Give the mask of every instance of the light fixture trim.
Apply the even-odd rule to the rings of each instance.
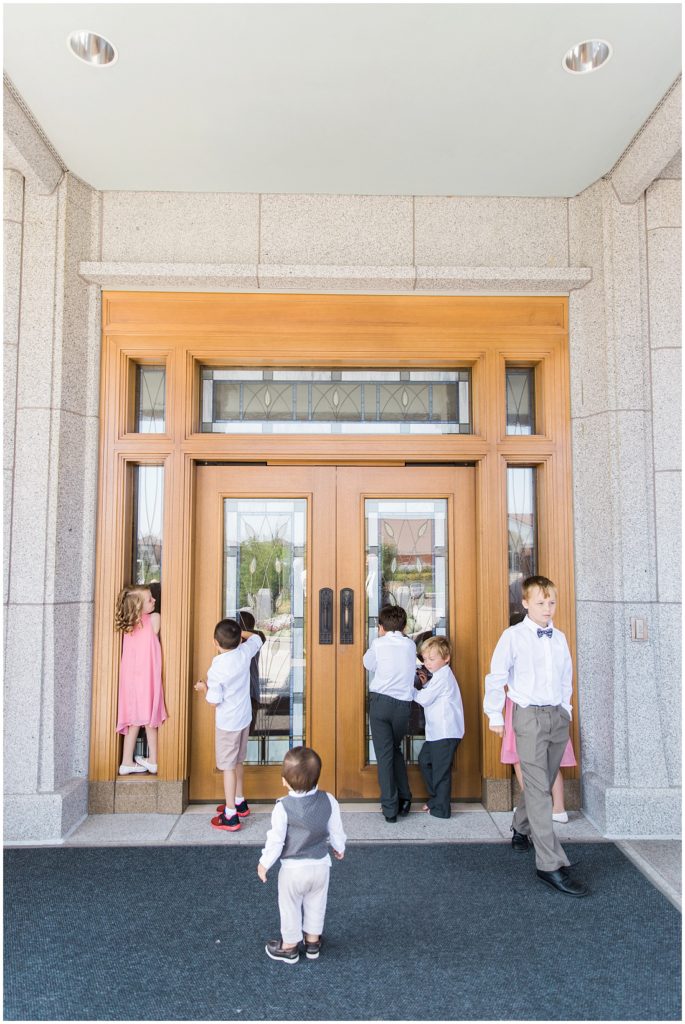
[[[69,51],[74,57],[91,67],[100,68],[111,67],[118,59],[118,52],[113,43],[99,32],[86,29],[72,31],[67,37],[66,44]]]
[[[592,37],[574,45],[567,50],[562,59],[562,67],[568,73],[574,75],[588,74],[605,66],[611,58],[613,51],[612,45],[606,40]],[[597,50],[584,60],[580,50],[585,47],[593,47]],[[582,66],[572,66],[573,62]]]

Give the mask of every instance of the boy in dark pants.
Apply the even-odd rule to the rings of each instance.
[[[378,619],[378,636],[364,655],[362,664],[375,674],[369,686],[369,721],[376,759],[381,798],[382,811],[387,822],[395,823],[398,815],[405,816],[409,813],[411,798],[406,766],[401,745],[407,730],[412,701],[414,697],[414,680],[416,668],[416,648],[414,642],[403,634],[407,620],[406,613],[401,606],[386,605],[380,609]]]
[[[455,752],[464,733],[464,716],[461,695],[457,681],[449,666],[451,651],[449,641],[444,636],[433,636],[422,643],[420,651],[425,667],[432,675],[428,681],[423,681],[426,674],[419,671],[418,675],[423,682],[422,688],[415,690],[414,700],[424,708],[426,727],[426,740],[419,754],[419,765],[430,796],[422,809],[439,818],[449,818],[451,814],[451,770]]]

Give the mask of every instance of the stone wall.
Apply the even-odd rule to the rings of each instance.
[[[578,659],[584,807],[603,832],[628,836],[677,834],[680,820],[679,517],[679,318],[680,186],[671,130],[660,157],[658,132],[649,150],[650,164],[665,175],[636,196],[627,194],[644,181],[644,167],[621,162],[621,199],[611,179],[600,181],[574,199],[249,195],[96,192],[51,163],[35,138],[14,147],[22,131],[35,131],[10,103],[12,145],[5,145],[5,434],[5,622],[5,835],[8,840],[59,839],[85,813],[90,698],[100,320],[98,283],[117,279],[122,287],[173,287],[173,280],[222,279],[220,267],[230,267],[240,290],[295,288],[302,290],[418,290],[456,294],[462,285],[486,295],[546,291],[571,292],[570,319]],[[630,640],[630,617],[647,620],[648,640]]]
[[[98,290],[78,277],[78,264],[99,253],[99,196],[91,189],[52,164],[53,180],[5,169],[5,467],[4,602],[5,606],[4,779],[5,838],[17,841],[54,840],[67,832],[86,814],[90,699],[95,519],[96,509],[100,331]],[[41,168],[50,170],[50,155],[43,147]]]

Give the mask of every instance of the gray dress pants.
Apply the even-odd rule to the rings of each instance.
[[[531,837],[535,848],[536,868],[549,872],[570,864],[553,829],[551,788],[556,777],[569,736],[570,717],[561,706],[523,707],[514,704],[512,720],[524,786],[511,824],[516,831]]]
[[[401,748],[402,741],[407,732],[410,711],[412,702],[401,700],[371,691],[369,699],[369,721],[376,758],[382,810],[385,817],[393,817],[398,813],[399,800],[411,800],[406,764]]]

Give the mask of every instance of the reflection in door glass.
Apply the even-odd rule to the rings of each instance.
[[[256,717],[250,730],[246,764],[280,764],[288,748],[305,743],[304,718],[305,659],[304,643],[306,582],[306,499],[224,499],[224,552],[223,615],[234,618],[240,610],[249,610],[255,617],[255,628],[267,637],[258,657],[258,680],[254,678],[253,697],[258,703]]]
[[[366,499],[365,504],[366,538],[366,598],[367,647],[378,636],[378,610],[385,604],[401,605],[407,613],[406,634],[416,641],[425,639],[428,634],[446,635],[449,618],[448,598],[447,499],[414,499],[410,500]],[[416,763],[425,735],[423,711],[415,702],[412,706],[409,734],[405,740],[405,756],[408,762]],[[368,720],[368,685],[373,675],[367,672],[367,700],[366,727],[368,763],[376,763]]]

